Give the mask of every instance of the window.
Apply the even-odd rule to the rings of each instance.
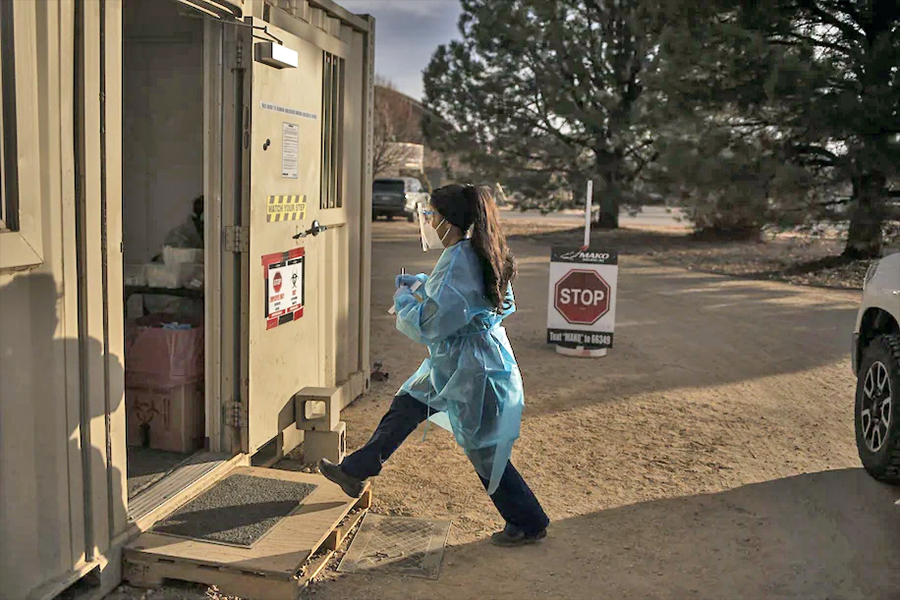
[[[402,195],[405,191],[403,180],[389,179],[380,179],[374,181],[373,188],[373,192],[379,194],[398,194]]]
[[[342,176],[344,73],[344,60],[324,51],[323,62],[322,146],[320,209],[342,208]]]
[[[38,62],[38,48],[46,48],[48,35],[60,35],[49,28],[38,27],[38,2],[20,2],[0,0],[0,272],[32,268],[43,263],[42,207],[45,200],[41,183],[41,169],[46,167],[41,151],[41,131],[47,132],[47,126],[40,121],[39,107],[41,101],[46,102],[49,110],[59,106],[59,89],[38,89],[47,79],[47,63]],[[71,61],[71,49],[59,48],[59,56],[48,56],[48,61]]]
[[[14,51],[12,35],[12,2],[2,2],[0,6],[0,232],[17,230],[18,211],[16,206],[17,196],[14,178],[16,174],[14,160],[16,156],[15,145],[15,95],[13,73],[14,75]]]

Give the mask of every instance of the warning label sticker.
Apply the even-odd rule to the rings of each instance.
[[[299,125],[292,123],[284,122],[283,127],[282,160],[282,178],[298,179],[299,141]]]
[[[294,221],[306,219],[306,199],[305,195],[281,195],[277,196],[268,196],[267,200],[266,219],[267,222],[273,222]]]
[[[299,117],[315,120],[318,118],[316,114],[278,105],[271,103],[261,102],[260,107],[264,110],[266,110]]]

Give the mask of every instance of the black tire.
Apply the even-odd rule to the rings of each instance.
[[[873,478],[886,483],[900,484],[900,413],[896,412],[900,404],[900,336],[886,335],[877,337],[865,348],[858,375],[854,416],[858,452],[864,467]],[[872,416],[877,414],[877,424],[873,423]]]
[[[414,218],[413,214],[408,214],[407,217],[407,219],[409,223],[413,223],[414,222]]]
[[[386,215],[387,221],[393,221],[395,216],[394,214],[390,213],[389,213]]]

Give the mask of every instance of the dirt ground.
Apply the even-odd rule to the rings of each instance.
[[[343,600],[423,598],[457,600],[492,598],[721,598],[900,599],[900,509],[894,506],[900,490],[875,483],[860,468],[854,444],[852,409],[854,387],[848,349],[860,293],[724,277],[661,264],[652,256],[628,253],[620,262],[615,348],[603,359],[576,359],[557,356],[545,342],[550,238],[522,235],[512,241],[521,268],[516,290],[519,311],[506,322],[526,386],[526,412],[513,459],[554,521],[543,545],[511,550],[495,549],[485,539],[502,525],[472,469],[450,435],[432,426],[423,442],[421,428],[397,452],[374,483],[375,512],[454,521],[439,581],[387,575],[338,575],[331,571],[307,592],[313,597]],[[426,354],[395,330],[389,314],[394,276],[402,266],[411,272],[428,271],[438,255],[422,253],[407,222],[376,223],[373,268],[372,359],[381,362],[391,377],[343,412],[351,449],[363,444],[404,379]],[[178,589],[154,593],[150,598],[186,598],[187,592]]]
[[[612,231],[595,231],[591,242],[615,248],[632,255],[648,257],[660,264],[685,268],[693,271],[731,276],[744,279],[778,281],[800,285],[836,289],[861,290],[866,272],[872,261],[867,259],[851,260],[840,257],[845,242],[839,237],[817,236],[793,232],[769,233],[760,241],[732,242],[704,240],[693,237],[687,228],[663,227],[630,227]],[[582,231],[556,229],[534,233],[522,232],[527,236],[549,245],[581,245],[583,237]],[[884,254],[900,251],[900,236],[888,240],[883,250]]]

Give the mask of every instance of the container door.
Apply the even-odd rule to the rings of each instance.
[[[323,51],[268,23],[257,22],[282,43],[265,42],[266,34],[257,30],[253,38],[246,36],[244,47],[249,54],[249,82],[245,84],[243,153],[249,154],[248,209],[244,221],[249,230],[248,278],[247,353],[248,386],[246,412],[247,438],[244,449],[251,454],[282,432],[295,436],[293,398],[302,388],[322,385],[320,322],[324,313],[317,287],[329,231],[296,239],[295,235],[308,231],[320,215],[320,196],[322,129],[322,91]]]

